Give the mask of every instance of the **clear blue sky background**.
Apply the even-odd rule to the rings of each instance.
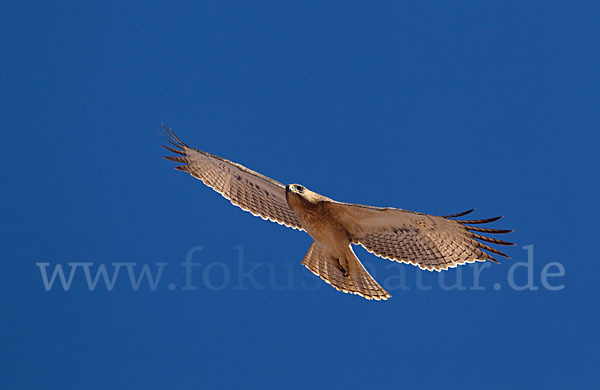
[[[239,388],[370,388],[387,385],[401,388],[591,388],[599,366],[597,262],[599,107],[599,8],[596,2],[515,1],[429,2],[219,2],[87,1],[39,2],[23,1],[3,4],[0,20],[0,114],[3,129],[0,210],[1,259],[0,388],[126,389]],[[189,144],[239,162],[283,182],[299,182],[337,200],[448,214],[477,206],[477,217],[506,216],[493,226],[517,229],[509,238],[519,245],[507,250],[513,258],[482,271],[480,291],[446,291],[439,286],[437,273],[425,273],[411,266],[387,268],[391,263],[355,249],[381,283],[403,268],[409,290],[391,289],[392,300],[380,304],[335,291],[299,265],[311,242],[308,236],[246,214],[164,160],[157,131],[164,120]],[[134,292],[123,268],[111,292],[102,283],[90,292],[79,268],[68,292],[58,284],[46,292],[37,262],[68,268],[68,262],[92,262],[94,267],[119,262],[166,266],[155,292],[145,282]],[[515,291],[506,283],[511,265],[528,259],[524,245],[534,245],[533,281],[539,290]],[[552,292],[540,285],[543,267],[554,261],[563,263],[566,275],[549,280],[564,289]],[[205,247],[194,255],[193,283],[199,290],[185,292],[182,264],[190,247]],[[259,267],[253,276],[264,289],[236,290],[238,273],[253,264]],[[212,291],[202,279],[210,264],[209,287],[224,283],[224,266],[231,278],[222,290]],[[514,271],[519,286],[526,282],[526,268]],[[472,267],[463,268],[463,284],[472,283]],[[281,285],[291,277],[293,289],[277,289],[272,280]],[[416,276],[433,289],[419,292]],[[457,279],[456,269],[444,275],[449,283]],[[245,248],[241,268],[235,246]]]

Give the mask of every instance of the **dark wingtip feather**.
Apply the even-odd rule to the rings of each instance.
[[[496,234],[500,234],[511,233],[515,230],[509,229],[498,229],[482,228],[470,226],[466,226],[467,230],[472,231],[487,233]]]
[[[189,160],[185,157],[179,156],[165,156],[162,158],[164,158],[171,161],[182,163],[187,163],[188,161]]]
[[[186,154],[182,151],[181,150],[170,147],[163,144],[161,144],[161,146],[173,153],[179,154],[180,155],[185,156]]]
[[[186,146],[181,139],[177,136],[172,128],[169,128],[168,131],[169,135],[178,143],[183,147],[185,147]]]
[[[175,134],[175,133],[172,128],[167,128],[165,124],[163,122],[162,125],[163,129],[166,134],[167,135],[163,134],[163,137],[169,142],[175,146],[179,148],[184,148],[188,146]]]
[[[456,222],[457,222],[464,225],[465,224],[482,224],[487,223],[494,222],[502,218],[503,218],[503,216],[500,216],[496,217],[478,220],[456,220]]]
[[[506,254],[500,251],[481,242],[477,241],[476,241],[478,245],[479,248],[487,251],[504,257],[508,259],[510,259],[510,257]]]
[[[491,243],[500,245],[513,246],[517,244],[489,237],[473,233],[472,232],[473,238]]]
[[[459,213],[456,214],[443,216],[443,218],[451,218],[460,217],[471,213],[475,211],[476,209],[475,208]]]
[[[174,141],[176,141],[177,140],[173,137],[172,137],[168,130],[165,129],[166,133],[167,134],[161,133],[161,135],[165,140],[177,148],[183,149],[186,146]],[[167,146],[163,145],[161,146],[165,147]],[[177,153],[181,154],[180,152]]]
[[[487,259],[491,261],[496,263],[500,263],[499,261],[492,256],[488,254],[488,255]]]
[[[489,252],[510,259],[510,256],[480,241],[482,241],[499,245],[513,246],[517,244],[485,236],[474,232],[495,234],[508,233],[514,232],[513,230],[505,229],[496,229],[468,226],[474,224],[483,224],[493,222],[500,220],[503,216],[474,220],[452,220],[454,221],[464,226],[464,227],[470,234],[474,242],[479,249],[484,250],[488,260],[498,263],[499,261],[497,260],[487,252]],[[449,218],[456,217],[468,214],[475,210],[473,209],[462,213],[449,216],[444,217]]]

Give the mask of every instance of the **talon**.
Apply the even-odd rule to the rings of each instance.
[[[349,275],[349,274],[346,269],[342,266],[339,259],[337,259],[338,265],[338,269],[340,270],[344,277],[348,277]]]

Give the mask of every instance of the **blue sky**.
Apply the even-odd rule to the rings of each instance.
[[[2,388],[297,388],[371,388],[378,386],[413,388],[591,388],[599,362],[597,265],[599,76],[598,5],[593,2],[244,2],[22,2],[5,4],[0,19],[0,112],[4,126],[0,206],[1,259],[0,384]],[[506,216],[493,227],[514,228],[512,258],[482,270],[476,287],[471,266],[440,275],[379,259],[357,247],[355,252],[393,296],[386,304],[336,292],[299,264],[312,241],[308,236],[246,214],[163,159],[158,131],[162,122],[173,128],[187,144],[233,160],[283,182],[297,182],[337,200],[401,208],[442,215],[477,207],[477,217]],[[111,289],[100,279],[92,292],[84,276],[87,268],[93,277],[103,265],[109,274],[121,267]],[[46,287],[42,270],[51,275],[58,265],[74,275],[66,291],[58,280]],[[185,256],[200,264],[191,270],[193,289],[185,289]],[[145,265],[155,279],[155,289],[143,277],[136,291],[132,285]],[[444,288],[460,279],[462,288]],[[532,245],[533,257],[522,247]]]

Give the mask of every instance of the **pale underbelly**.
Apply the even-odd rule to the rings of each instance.
[[[346,230],[339,224],[329,220],[324,219],[316,220],[313,218],[303,218],[302,223],[307,233],[317,242],[332,255],[341,254],[346,250],[350,242]]]

